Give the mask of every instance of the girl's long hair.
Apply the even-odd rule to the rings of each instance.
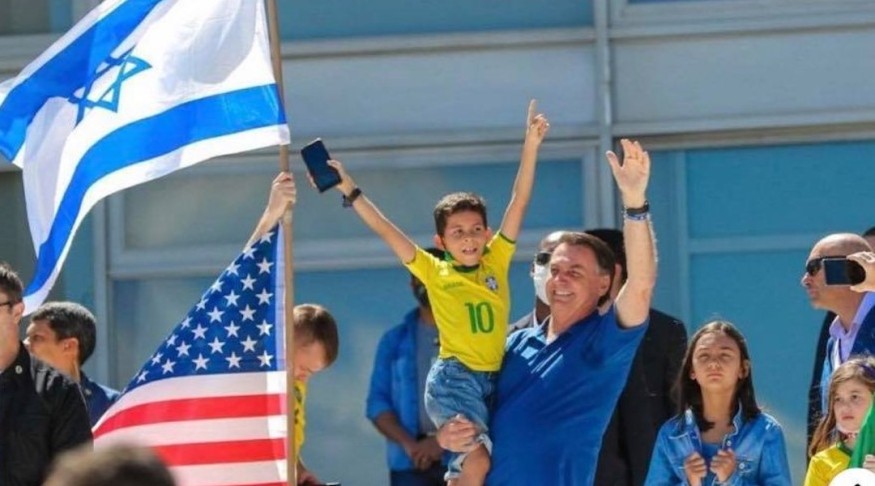
[[[875,358],[868,356],[864,357],[855,357],[845,362],[835,370],[830,379],[828,389],[827,409],[820,421],[813,435],[809,450],[809,455],[813,456],[817,453],[829,447],[840,438],[836,426],[834,404],[838,386],[844,383],[856,380],[864,384],[870,393],[875,393]]]
[[[738,412],[737,407],[740,402],[743,417],[745,422],[758,416],[762,412],[756,402],[753,382],[751,361],[745,338],[733,324],[727,321],[716,320],[706,324],[694,334],[686,352],[683,365],[676,382],[675,389],[678,399],[678,417],[682,419],[683,415],[687,409],[692,409],[698,428],[702,432],[709,430],[715,425],[704,418],[702,391],[698,382],[691,378],[693,367],[694,351],[700,339],[707,334],[716,333],[721,333],[734,340],[738,346],[742,368],[747,368],[745,376],[737,381],[733,403],[732,417]]]

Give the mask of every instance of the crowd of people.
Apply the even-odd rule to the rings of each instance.
[[[550,128],[547,119],[530,103],[519,170],[500,227],[494,234],[487,222],[485,201],[474,193],[452,193],[441,199],[434,210],[434,247],[421,248],[384,216],[338,161],[329,162],[339,174],[343,201],[389,246],[410,273],[410,288],[417,304],[398,325],[387,330],[377,346],[365,414],[386,439],[390,486],[473,485],[640,486],[791,485],[783,428],[757,403],[747,340],[734,324],[718,319],[699,328],[688,343],[684,323],[650,307],[657,276],[657,254],[646,190],[650,179],[650,157],[637,141],[622,140],[622,155],[606,154],[624,208],[622,230],[555,231],[541,239],[531,265],[533,311],[511,323],[508,273],[535,179],[538,149]],[[12,268],[0,264],[0,485],[174,484],[156,455],[133,446],[90,452],[91,427],[120,394],[89,379],[81,369],[96,347],[96,319],[85,307],[69,302],[46,302],[31,315],[24,342],[19,340],[24,309],[21,282]],[[801,282],[815,308],[831,311],[812,393],[810,460],[805,485],[825,485],[850,466],[875,386],[875,254],[865,237],[842,233],[826,236],[812,247]],[[303,445],[306,386],[309,377],[331,365],[340,351],[336,320],[321,306],[300,306],[294,310],[294,371],[299,407],[295,437]],[[249,243],[269,231],[296,200],[295,178],[283,172],[273,181],[267,207]],[[856,285],[826,285],[824,258],[845,258],[863,268],[866,280]],[[322,484],[298,458],[298,484]],[[861,467],[875,471],[875,456],[857,450]]]

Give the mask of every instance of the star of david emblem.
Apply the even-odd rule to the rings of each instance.
[[[88,80],[83,87],[81,96],[73,95],[68,100],[73,104],[78,105],[76,125],[80,123],[89,109],[96,108],[101,108],[117,113],[121,97],[122,86],[126,80],[151,68],[151,64],[140,58],[135,57],[131,54],[133,47],[118,57],[108,57],[101,66]],[[91,95],[94,84],[110,72],[117,67],[116,78],[102,94],[94,99]]]

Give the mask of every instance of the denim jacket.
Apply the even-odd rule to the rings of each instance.
[[[372,422],[381,414],[388,411],[394,411],[402,427],[414,438],[419,435],[419,412],[420,400],[417,379],[416,332],[419,316],[419,309],[414,309],[406,315],[403,322],[386,332],[381,339],[377,348],[366,405],[366,415]],[[387,439],[387,462],[390,470],[397,471],[414,469],[414,465],[400,444]]]
[[[726,482],[720,483],[714,474],[709,471],[701,486],[792,486],[784,438],[780,424],[772,417],[764,413],[745,423],[739,406],[739,411],[733,419],[734,430],[723,438],[721,448],[731,448],[736,454],[736,469]],[[689,485],[684,469],[684,460],[695,451],[702,455],[701,437],[693,413],[688,409],[682,417],[675,417],[666,422],[660,429],[647,476],[645,486]]]

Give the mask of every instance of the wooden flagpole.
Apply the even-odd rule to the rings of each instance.
[[[299,452],[297,449],[295,419],[297,411],[297,404],[295,396],[294,361],[294,321],[293,316],[294,300],[292,211],[290,206],[283,214],[282,227],[284,242],[284,272],[285,292],[284,296],[285,318],[285,347],[287,414],[286,418],[287,434],[287,485],[297,486],[297,465]],[[282,62],[277,4],[276,0],[266,0],[267,7],[271,56],[274,74],[282,104],[285,110],[284,85],[282,71]],[[281,171],[290,172],[289,149],[288,145],[280,145],[279,150],[279,165]]]

